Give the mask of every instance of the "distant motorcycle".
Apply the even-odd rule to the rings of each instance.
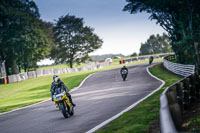
[[[62,113],[65,118],[69,118],[68,117],[73,115],[74,114],[74,110],[72,105],[67,96],[65,91],[64,90],[60,88],[56,88],[55,91],[54,96],[53,94],[53,99],[56,104],[57,105],[59,109]]]
[[[127,77],[128,71],[124,69],[121,71],[121,75],[124,82],[125,81]]]
[[[153,61],[153,56],[150,56],[149,59],[149,66]]]

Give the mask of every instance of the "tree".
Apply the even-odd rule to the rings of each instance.
[[[9,74],[14,73],[13,74],[19,73],[19,68],[17,67],[22,67],[26,70],[31,67],[35,66],[36,62],[45,57],[49,52],[49,46],[48,39],[46,35],[44,30],[43,23],[39,18],[40,17],[38,9],[36,5],[33,1],[27,0],[1,0],[0,3],[0,48],[1,46],[0,52],[0,56],[1,60],[5,60],[6,61],[6,65],[7,73]],[[10,73],[10,69],[12,69],[12,72]]]
[[[164,33],[163,34],[161,37],[158,33],[155,37],[155,35],[151,35],[148,40],[144,43],[141,44],[140,51],[140,55],[156,54],[161,53],[166,53],[171,52],[170,41],[169,37]]]
[[[200,49],[200,41],[199,37],[200,33],[200,26],[199,24],[200,20],[199,13],[200,15],[200,10],[198,6],[200,3],[200,1],[196,0],[147,0],[127,0],[128,4],[124,7],[124,11],[129,11],[130,13],[145,12],[150,13],[150,19],[152,19],[156,20],[158,24],[164,28],[168,33],[169,34],[172,41],[171,45],[174,51],[175,52],[180,63],[188,63],[193,64],[197,63],[197,68],[199,67],[200,63],[200,58],[199,53]]]
[[[54,36],[56,44],[54,46],[51,52],[51,57],[58,63],[69,63],[71,68],[73,67],[73,63],[78,63],[83,62],[89,58],[88,54],[101,47],[103,42],[97,35],[92,32],[95,30],[87,26],[84,26],[83,19],[84,18],[77,18],[74,16],[67,15],[59,18],[54,28],[54,32],[55,36]]]
[[[135,52],[129,56],[132,56],[130,57],[138,56],[136,52]]]

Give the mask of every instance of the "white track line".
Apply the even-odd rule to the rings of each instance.
[[[23,107],[9,111],[8,112],[0,113],[0,115],[8,114],[9,113],[19,110],[31,107],[45,102],[50,100],[52,99],[48,99],[43,101],[42,101],[34,104]],[[95,73],[88,75],[80,84],[79,86],[74,88],[75,89],[73,89],[68,92],[72,92],[78,90],[88,78],[94,74]]]
[[[75,89],[73,89],[68,92],[73,92],[79,89],[87,79],[91,76],[95,74],[96,73],[91,73],[93,74],[88,75],[80,84],[79,86],[74,88]]]
[[[92,133],[96,131],[112,121],[116,119],[124,113],[130,110],[143,101],[153,94],[164,86],[165,83],[166,82],[156,77],[149,72],[149,67],[150,66],[146,67],[146,71],[147,71],[149,75],[158,80],[162,82],[162,84],[155,90],[146,96],[130,106],[116,115],[112,117],[101,123],[95,127],[86,132],[87,133]],[[150,67],[152,67],[151,65]]]

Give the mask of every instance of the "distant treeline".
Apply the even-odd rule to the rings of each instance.
[[[122,54],[106,54],[102,55],[94,55],[89,57],[91,57],[93,61],[97,61],[104,60],[107,58],[111,58],[124,57],[124,55]]]

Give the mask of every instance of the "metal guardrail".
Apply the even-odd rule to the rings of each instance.
[[[172,85],[165,89],[160,98],[160,121],[161,133],[176,133],[181,130],[182,120],[182,112],[188,109],[192,103],[199,101],[200,97],[200,75],[195,74],[194,72],[190,70],[186,70],[191,68],[191,65],[184,67],[180,67],[180,72],[184,72],[185,76],[189,75],[178,82]],[[172,56],[168,57],[165,57],[165,62],[170,62],[167,60],[172,60],[176,59]],[[164,66],[168,69],[172,68],[175,70],[173,66],[169,67]],[[176,63],[175,65],[176,67],[182,65]],[[194,73],[192,75],[188,72],[190,72]]]
[[[161,133],[177,133],[177,131],[174,125],[174,123],[172,119],[171,115],[169,111],[168,105],[168,101],[166,95],[164,94],[162,94],[160,98],[161,105],[160,110],[160,121],[161,129]]]
[[[175,56],[176,55],[170,55],[165,57],[164,56],[163,63],[165,68],[172,72],[182,76],[184,77],[191,76],[189,75],[194,74],[195,70],[195,65],[188,65],[176,63],[170,62],[171,61],[176,59]]]

